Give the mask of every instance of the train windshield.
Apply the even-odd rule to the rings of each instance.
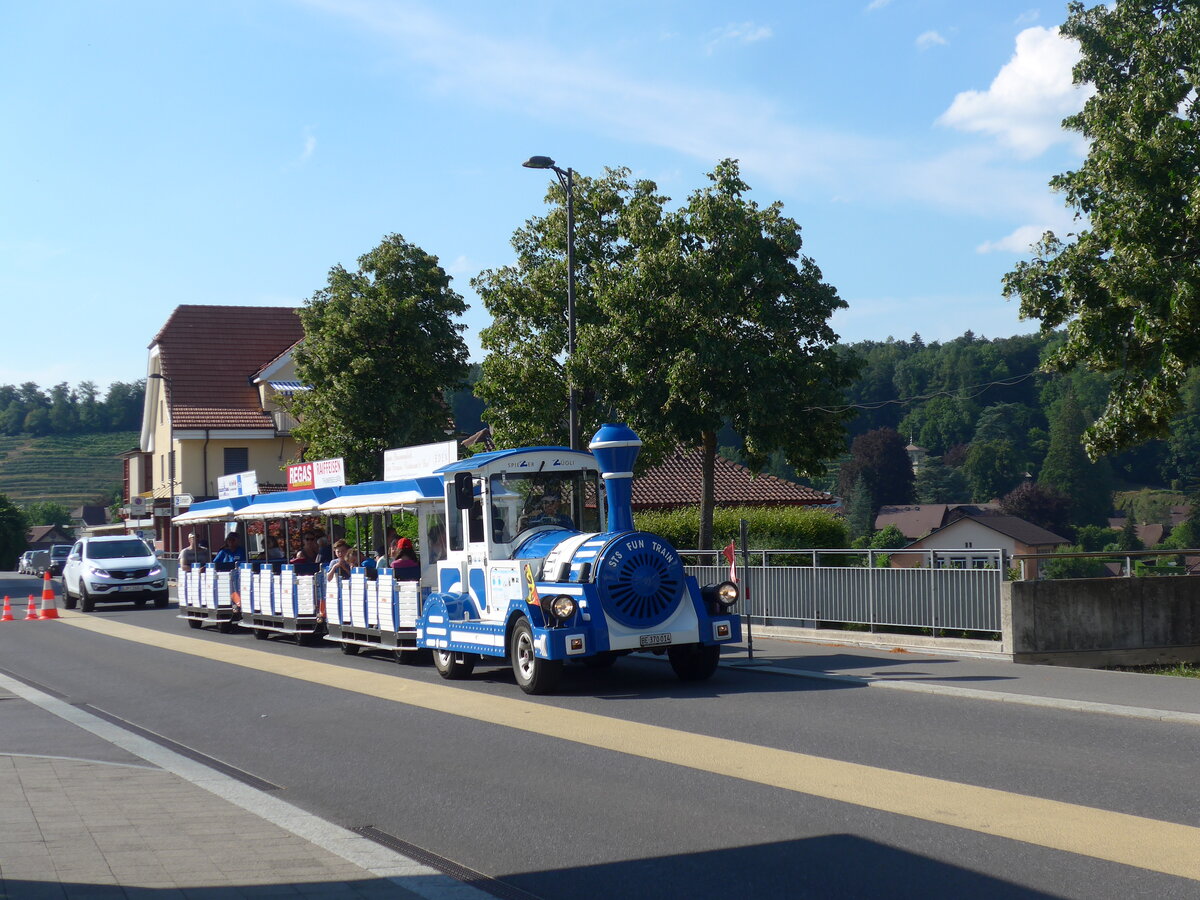
[[[490,499],[495,540],[510,541],[525,530],[542,526],[554,526],[586,532],[600,532],[601,512],[599,508],[598,473],[595,469],[566,473],[505,473],[493,475],[490,484]]]

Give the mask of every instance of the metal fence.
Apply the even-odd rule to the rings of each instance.
[[[965,559],[963,550],[951,551],[775,550],[751,551],[749,565],[743,568],[738,554],[738,573],[751,597],[742,611],[755,624],[816,628],[829,626],[854,625],[875,629],[908,628],[926,630],[935,636],[945,632],[1001,632],[1000,592],[1007,561],[1002,550],[971,550]],[[683,556],[696,562],[684,568],[704,585],[729,578],[729,565],[715,563],[714,552],[684,552]],[[889,567],[885,557],[905,556],[908,567]]]

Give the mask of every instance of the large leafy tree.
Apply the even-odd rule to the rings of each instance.
[[[546,216],[530,218],[510,239],[517,259],[512,265],[485,271],[471,281],[493,320],[479,335],[486,354],[474,393],[488,405],[484,415],[499,444],[567,444],[568,368],[580,390],[580,435],[585,439],[604,421],[608,411],[597,403],[592,372],[607,363],[608,353],[594,360],[579,352],[574,360],[567,361],[567,224],[564,189],[555,180],[550,186],[545,201],[552,207]],[[652,181],[630,181],[628,168],[614,168],[598,178],[574,176],[577,331],[581,338],[602,316],[596,296],[599,284],[632,268],[638,249],[629,241],[630,220],[640,215],[658,221],[664,201]],[[648,446],[643,456],[648,460],[671,448]],[[643,441],[653,441],[654,435],[642,434]]]
[[[851,459],[842,465],[839,475],[839,492],[844,495],[855,494],[855,503],[859,503],[856,488],[857,481],[862,478],[869,496],[873,520],[882,505],[911,503],[914,498],[914,475],[911,460],[906,450],[906,444],[898,432],[890,428],[879,428],[856,437],[851,445]]]
[[[1007,494],[1019,483],[1023,474],[1023,469],[1009,440],[982,441],[971,444],[963,468],[974,502],[987,502]]]
[[[1035,259],[1019,264],[1003,281],[1006,296],[1019,295],[1022,315],[1040,319],[1045,330],[1066,325],[1068,337],[1047,362],[1059,371],[1082,365],[1111,375],[1111,391],[1102,412],[1083,438],[1090,458],[1164,434],[1179,405],[1179,393],[1189,368],[1200,362],[1200,93],[1200,5],[1191,0],[1119,0],[1088,9],[1074,1],[1060,33],[1079,42],[1082,56],[1074,71],[1075,83],[1092,85],[1095,91],[1080,113],[1063,122],[1087,138],[1091,146],[1083,166],[1051,180],[1082,220],[1080,230],[1062,239],[1049,231],[1035,249]]]
[[[602,412],[625,421],[641,434],[648,462],[674,445],[699,446],[703,452],[699,541],[702,548],[711,546],[714,468],[718,433],[726,422],[740,438],[750,467],[760,468],[776,449],[797,472],[817,472],[841,447],[844,414],[825,411],[838,404],[855,366],[835,349],[836,336],[827,323],[831,313],[844,304],[811,259],[801,255],[800,227],[775,202],[765,208],[750,200],[736,162],[726,159],[708,176],[712,184],[693,193],[682,207],[669,213],[652,182],[629,184],[624,170],[612,170],[600,183],[580,179],[579,272],[577,354],[565,364],[565,376],[582,389],[584,427]],[[513,401],[487,415],[500,432],[535,436],[539,429],[561,435],[565,326],[563,317],[560,221],[532,220],[513,239],[520,258],[517,267],[482,274],[475,283],[497,322],[481,338],[487,351],[482,391],[489,403]],[[549,200],[560,203],[562,194],[552,187]]]
[[[1086,427],[1086,419],[1074,395],[1071,391],[1054,406],[1051,415],[1049,448],[1038,479],[1040,484],[1054,488],[1071,500],[1071,520],[1073,524],[1105,524],[1112,505],[1112,472],[1104,459],[1092,464],[1085,453],[1081,439]]]
[[[291,407],[300,422],[294,432],[309,458],[344,458],[348,481],[378,479],[384,449],[443,439],[451,416],[442,395],[462,382],[467,372],[467,349],[461,334],[465,327],[453,320],[467,309],[435,257],[395,233],[358,260],[359,268],[352,273],[339,265],[331,269],[327,286],[317,291],[299,312],[305,335],[294,354],[298,377],[312,388],[296,394]]]

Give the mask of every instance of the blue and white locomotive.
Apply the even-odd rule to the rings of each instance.
[[[567,659],[604,667],[628,652],[665,653],[680,679],[703,680],[716,670],[722,645],[741,641],[739,617],[731,610],[738,600],[738,587],[730,582],[702,587],[685,570],[677,552],[664,538],[634,529],[632,515],[632,469],[642,443],[626,425],[601,426],[589,445],[590,453],[555,447],[497,450],[445,465],[435,472],[445,480],[445,517],[423,517],[422,551],[427,566],[433,553],[437,572],[416,622],[416,646],[432,650],[439,674],[448,679],[466,677],[481,659],[509,660],[520,688],[530,694],[553,691]]]

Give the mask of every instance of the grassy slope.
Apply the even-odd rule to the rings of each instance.
[[[136,446],[140,437],[137,431],[43,437],[19,436],[0,436],[0,491],[17,504],[46,500],[58,501],[69,508],[85,502],[92,502],[100,495],[107,495],[122,483],[123,472],[120,454]]]

